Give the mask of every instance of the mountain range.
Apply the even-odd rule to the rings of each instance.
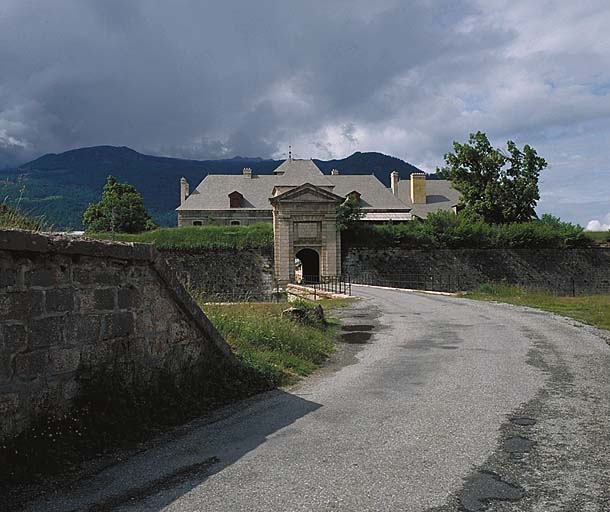
[[[179,179],[183,175],[194,189],[207,174],[240,174],[244,167],[250,167],[255,174],[270,174],[282,161],[268,159],[235,157],[230,159],[214,160],[190,160],[142,154],[127,147],[98,146],[75,149],[58,154],[48,154],[15,168],[0,171],[0,199],[19,206],[22,210],[44,217],[47,222],[56,229],[80,229],[82,214],[88,204],[99,200],[106,177],[111,174],[119,180],[132,184],[142,193],[145,205],[155,221],[160,225],[171,226],[176,224],[175,210],[179,200]],[[384,184],[389,185],[389,172],[397,169],[402,179],[407,179],[412,172],[423,172],[416,167],[398,158],[374,152],[357,152],[344,159],[326,160],[314,160],[323,172],[329,174],[332,169],[337,169],[343,174],[375,174]]]

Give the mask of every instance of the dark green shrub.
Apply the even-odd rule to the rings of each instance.
[[[375,247],[399,247],[407,249],[416,248],[422,249],[431,248],[565,248],[591,246],[592,240],[586,236],[582,227],[574,224],[563,222],[557,218],[545,213],[540,219],[527,222],[497,225],[485,223],[480,216],[469,214],[455,215],[449,212],[438,212],[429,215],[424,221],[414,221],[403,224],[390,224],[369,226],[361,224],[343,233],[343,242],[348,246]]]

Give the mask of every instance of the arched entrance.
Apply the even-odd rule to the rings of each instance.
[[[300,273],[302,277],[302,282],[317,283],[320,279],[320,260],[319,255],[315,250],[309,249],[302,249],[296,253],[296,259],[300,261],[301,267]]]

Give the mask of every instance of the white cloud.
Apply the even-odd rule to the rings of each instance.
[[[609,213],[600,220],[596,220],[596,219],[589,221],[586,227],[586,231],[610,231],[610,213]]]

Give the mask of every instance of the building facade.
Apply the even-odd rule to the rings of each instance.
[[[310,160],[295,160],[290,158],[277,167],[272,175],[254,175],[251,169],[245,167],[241,175],[208,175],[191,194],[189,185],[183,177],[180,182],[180,205],[177,209],[179,226],[226,225],[247,225],[260,222],[273,222],[276,279],[282,284],[294,280],[296,259],[301,263],[303,275],[312,279],[337,275],[341,268],[341,241],[336,225],[337,207],[349,197],[357,203],[363,212],[362,221],[377,223],[410,221],[417,218],[424,218],[428,213],[442,209],[451,210],[457,205],[459,196],[446,180],[426,180],[426,174],[412,174],[410,180],[400,181],[398,171],[391,172],[391,188],[386,187],[373,175],[342,175],[335,169],[327,176]]]

